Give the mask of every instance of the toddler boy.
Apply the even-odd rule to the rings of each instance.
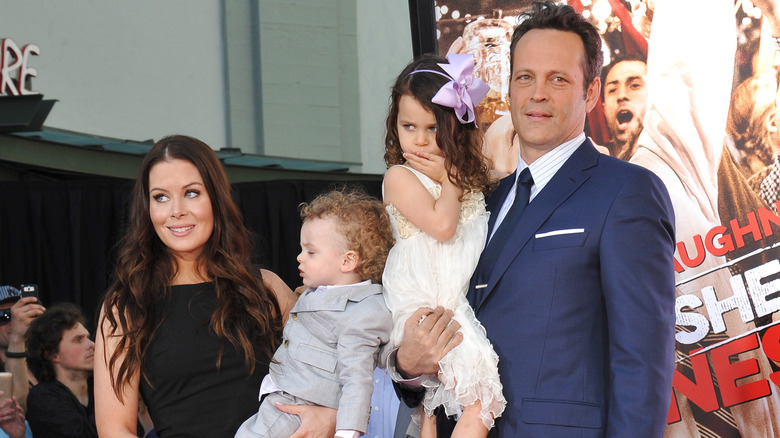
[[[392,318],[383,298],[380,282],[388,253],[394,243],[388,217],[381,203],[365,194],[354,191],[333,191],[318,197],[309,204],[302,204],[300,210],[303,221],[300,240],[301,252],[298,257],[300,275],[306,288],[291,311],[283,333],[282,345],[277,349],[267,375],[262,382],[260,395],[266,395],[257,413],[244,422],[235,438],[290,437],[301,424],[298,416],[284,413],[277,409],[276,404],[314,404],[337,409],[336,437],[353,438],[365,433],[370,413],[373,374],[381,346],[388,342],[392,324]]]

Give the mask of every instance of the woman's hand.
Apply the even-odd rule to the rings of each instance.
[[[328,407],[307,405],[287,405],[277,404],[277,408],[283,412],[299,416],[302,424],[298,429],[290,438],[330,438],[334,437],[336,429],[336,418],[337,410]]]

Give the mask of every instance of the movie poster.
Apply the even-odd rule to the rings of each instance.
[[[777,212],[780,187],[780,139],[777,113],[779,44],[771,35],[780,35],[780,0],[684,0],[568,0],[570,4],[595,24],[604,41],[605,68],[602,74],[602,100],[589,115],[585,132],[604,152],[653,170],[666,184],[674,204],[677,230],[676,271],[676,367],[666,437],[780,437],[780,278],[780,217]],[[531,1],[473,0],[436,0],[438,48],[443,56],[450,50],[475,53],[478,73],[492,88],[479,110],[486,133],[486,151],[498,172],[509,173],[515,169],[518,153],[508,112],[509,48],[513,25]]]

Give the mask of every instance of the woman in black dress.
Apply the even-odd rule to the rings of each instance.
[[[159,437],[233,437],[240,424],[257,410],[259,386],[280,338],[283,322],[296,297],[277,275],[252,267],[250,239],[231,195],[228,180],[213,150],[201,141],[184,135],[160,139],[145,157],[131,196],[131,213],[128,231],[120,245],[115,278],[107,293],[99,321],[95,359],[95,389],[97,426],[101,437],[135,436],[139,394],[147,407]],[[335,413],[316,409],[301,412],[305,428],[324,429],[308,436],[327,436],[331,418],[335,424]]]

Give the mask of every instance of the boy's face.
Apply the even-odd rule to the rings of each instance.
[[[301,251],[297,258],[300,275],[305,286],[313,288],[324,285],[352,284],[352,280],[343,269],[348,255],[348,251],[344,237],[338,230],[337,223],[333,218],[326,217],[306,220],[302,226],[300,239]]]

